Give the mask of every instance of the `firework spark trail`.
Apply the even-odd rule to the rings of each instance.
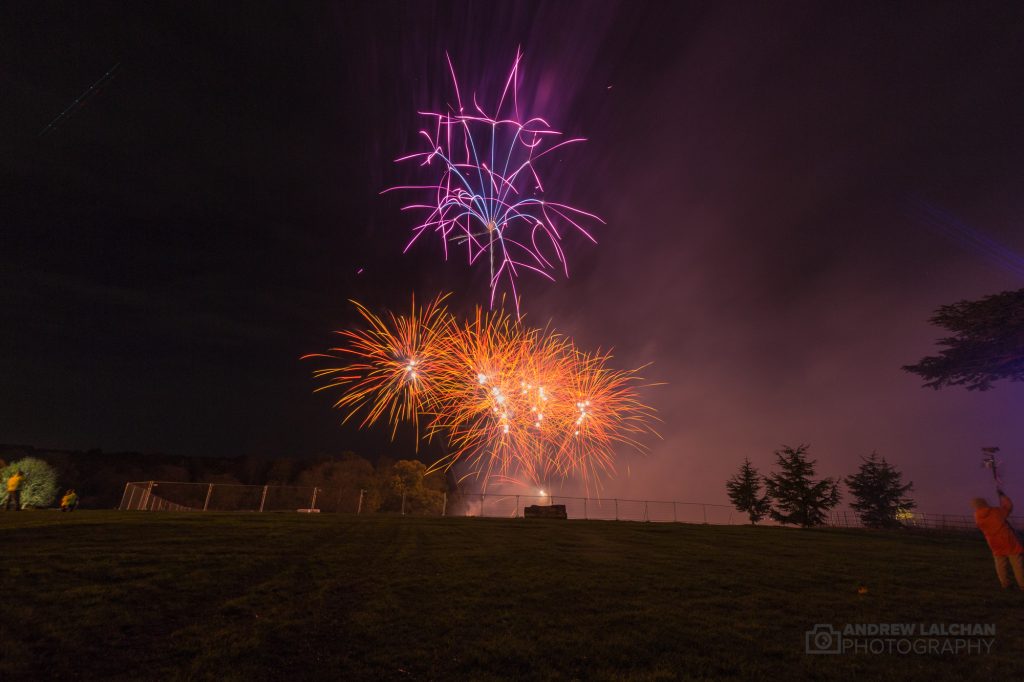
[[[586,140],[582,138],[561,139],[562,133],[552,128],[542,117],[523,118],[519,112],[518,94],[521,51],[517,54],[496,108],[488,114],[473,94],[471,110],[467,113],[454,69],[448,57],[456,101],[444,112],[419,112],[430,120],[433,128],[420,131],[428,150],[403,156],[395,161],[418,160],[423,167],[440,167],[439,176],[434,184],[396,186],[383,191],[410,190],[430,191],[430,203],[412,203],[402,209],[428,212],[425,220],[414,228],[405,251],[428,232],[440,236],[447,260],[450,243],[465,247],[469,265],[474,265],[486,254],[490,267],[490,303],[492,307],[503,282],[507,284],[519,316],[519,299],[515,282],[521,273],[528,270],[554,282],[556,269],[570,274],[562,239],[573,230],[596,242],[585,223],[592,222],[604,223],[598,216],[561,202],[546,200],[544,186],[535,164],[557,149]]]
[[[344,422],[368,405],[361,427],[372,425],[387,412],[393,438],[400,422],[411,422],[419,428],[420,415],[444,389],[438,385],[448,374],[437,369],[446,354],[444,348],[449,335],[447,327],[453,322],[444,304],[448,294],[437,297],[425,306],[417,308],[414,299],[409,317],[389,314],[387,318],[380,318],[358,302],[352,302],[369,326],[366,330],[337,332],[345,341],[346,345],[329,349],[327,354],[309,354],[301,359],[318,358],[344,361],[343,365],[315,370],[314,377],[328,381],[316,391],[345,387],[345,391],[335,403],[336,408],[349,410]]]
[[[412,308],[411,314],[377,316],[360,304],[354,303],[369,327],[364,330],[339,332],[345,344],[308,358],[339,360],[343,363],[314,371],[313,377],[326,382],[316,390],[339,389],[343,392],[334,407],[348,411],[345,420],[362,411],[365,415],[360,426],[370,426],[386,414],[394,437],[399,422],[423,423],[427,439],[439,435],[447,445],[448,453],[432,466],[431,470],[446,470],[457,464],[465,471],[463,478],[476,477],[485,487],[489,481],[517,481],[545,487],[554,479],[578,478],[589,491],[604,476],[614,473],[615,446],[621,444],[643,451],[642,434],[653,433],[654,412],[640,400],[638,372],[612,369],[610,353],[582,353],[570,339],[552,331],[529,328],[507,313],[477,308],[473,317],[460,325],[443,304],[447,296],[439,296],[426,306]]]

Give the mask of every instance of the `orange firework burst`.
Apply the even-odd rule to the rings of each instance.
[[[589,489],[601,476],[614,473],[614,447],[620,443],[643,451],[640,434],[652,432],[653,411],[640,400],[638,372],[610,369],[610,353],[582,353],[568,338],[551,331],[528,328],[505,312],[476,310],[474,317],[460,325],[443,305],[447,296],[440,296],[423,308],[413,307],[409,316],[376,316],[359,303],[354,304],[369,325],[367,330],[339,332],[347,343],[324,354],[304,356],[346,361],[344,365],[317,370],[313,377],[328,380],[319,390],[338,388],[343,391],[335,406],[347,411],[346,420],[361,411],[366,413],[361,425],[371,425],[386,413],[394,435],[399,421],[425,422],[427,436],[442,435],[449,452],[432,466],[434,470],[460,465],[466,477],[478,477],[484,486],[491,480],[513,480],[545,485],[554,478],[579,478]]]
[[[613,457],[615,444],[622,444],[638,449],[644,449],[638,436],[651,431],[650,425],[654,418],[653,410],[643,403],[637,390],[637,371],[616,370],[607,366],[611,358],[609,353],[588,354],[577,351],[575,367],[568,378],[566,406],[567,420],[561,431],[562,438],[555,461],[559,471],[578,471],[587,480],[593,475],[614,471]]]
[[[366,410],[361,426],[372,425],[387,412],[393,439],[399,422],[406,421],[419,425],[421,413],[430,408],[444,391],[441,384],[449,374],[441,368],[448,356],[446,346],[451,336],[452,317],[444,305],[446,294],[418,308],[413,298],[410,315],[406,317],[390,313],[384,318],[377,316],[360,303],[352,302],[369,326],[365,330],[336,332],[345,339],[345,345],[329,349],[327,354],[309,354],[301,359],[324,358],[345,362],[342,366],[321,368],[313,372],[314,378],[327,380],[316,391],[338,388],[345,389],[333,406],[348,411],[345,421],[361,410]]]

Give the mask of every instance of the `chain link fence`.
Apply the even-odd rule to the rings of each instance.
[[[523,516],[525,507],[533,505],[564,505],[569,518],[577,519],[725,524],[742,523],[745,519],[738,516],[732,506],[706,503],[577,497],[554,495],[524,495],[481,493],[458,493],[451,496],[449,505],[453,515],[514,518]]]
[[[127,483],[119,506],[121,510],[197,512],[207,511],[268,512],[392,513],[423,516],[476,516],[502,518],[523,517],[525,507],[533,505],[565,505],[568,517],[577,519],[724,524],[743,524],[747,519],[728,505],[688,502],[592,498],[552,495],[524,495],[468,492],[436,493],[436,498],[424,499],[403,494],[395,508],[382,511],[378,500],[371,500],[372,494],[368,490],[274,485],[257,486],[236,484],[142,481]]]
[[[533,505],[564,505],[569,519],[694,523],[722,525],[740,525],[748,523],[747,516],[728,505],[707,503],[538,495],[431,491],[431,497],[396,495],[390,504],[382,505],[378,494],[365,490],[350,488],[337,489],[302,486],[142,481],[127,483],[118,509],[129,510],[192,512],[215,511],[244,512],[284,512],[374,514],[386,513],[420,516],[471,516],[501,518],[523,518],[525,507]],[[965,532],[977,530],[973,516],[908,512],[901,514],[900,522],[905,528]],[[826,525],[833,527],[864,528],[856,512],[841,510],[829,514]],[[1016,528],[1024,528],[1024,518],[1016,517],[1010,520]]]
[[[898,515],[898,520],[904,528],[915,529],[970,532],[978,531],[973,515],[963,515],[941,514],[908,511]],[[864,528],[863,524],[855,512],[844,511],[834,511],[830,514],[827,525],[834,527],[857,528]],[[1024,518],[1018,517],[1010,517],[1009,521],[1014,528],[1024,528]]]
[[[313,487],[273,485],[258,486],[238,484],[212,483],[208,484],[158,481],[127,482],[119,508],[123,510],[167,511],[230,511],[234,512],[325,511],[358,511],[354,504],[347,508],[346,503],[351,501],[351,495],[333,496],[325,489]]]

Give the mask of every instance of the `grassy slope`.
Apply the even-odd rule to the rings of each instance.
[[[72,677],[275,679],[567,678],[634,677],[823,679],[1024,678],[1018,652],[1024,639],[1024,595],[999,592],[990,557],[980,538],[864,532],[634,523],[278,515],[23,512],[0,515],[2,618],[0,625],[0,679]],[[805,656],[804,632],[817,622],[996,622],[997,640],[992,656]],[[861,581],[871,588],[866,597],[855,594]]]

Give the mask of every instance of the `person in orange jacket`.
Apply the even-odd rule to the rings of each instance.
[[[1011,586],[1008,572],[1008,564],[1012,568],[1018,587],[1024,591],[1024,560],[1022,556],[1024,547],[1006,520],[1014,508],[1012,502],[1001,490],[997,489],[1000,503],[999,507],[990,507],[984,498],[975,498],[972,503],[976,525],[983,533],[994,557],[997,575],[1001,585],[1005,590]]]
[[[77,494],[74,489],[69,489],[61,499],[60,508],[60,512],[72,512],[77,508],[79,499]]]

